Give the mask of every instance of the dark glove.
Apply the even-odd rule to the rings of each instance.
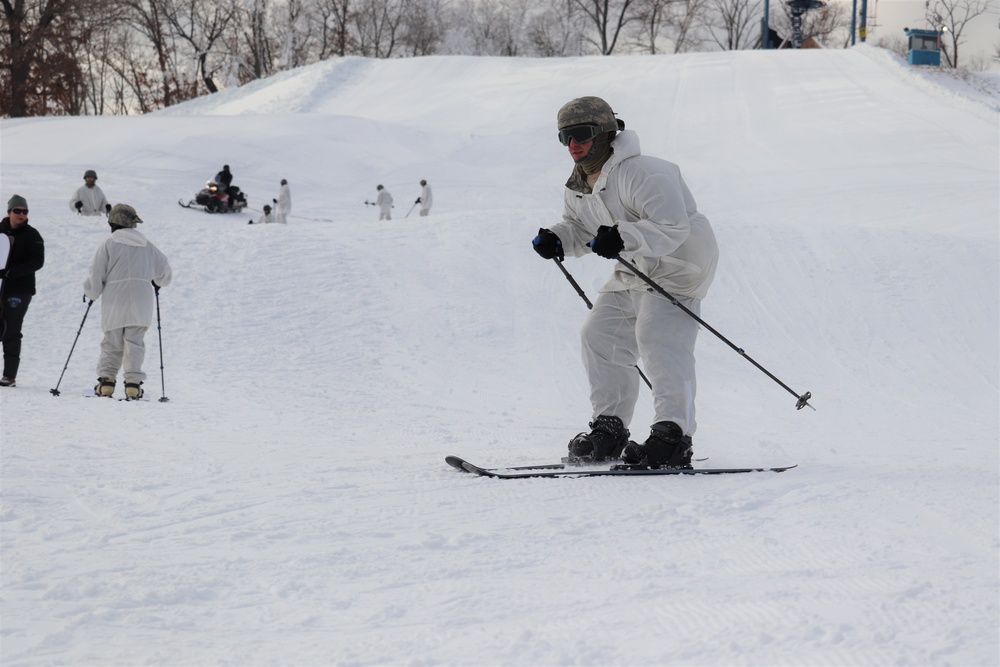
[[[564,259],[564,254],[561,241],[555,233],[547,229],[540,228],[538,234],[533,240],[533,250],[546,260],[556,258],[560,260]]]
[[[105,208],[107,214],[110,214],[112,207],[110,204],[106,204]]]
[[[615,259],[624,248],[624,242],[621,237],[617,227],[600,226],[596,237],[588,244],[595,254],[610,259]]]
[[[271,201],[273,201],[273,203],[277,204],[278,202],[279,201],[275,198]]]
[[[83,206],[82,202],[81,201],[77,201],[75,204],[75,208],[79,211],[81,211]]]
[[[421,198],[418,197],[415,202],[415,204],[417,204],[421,203]]]

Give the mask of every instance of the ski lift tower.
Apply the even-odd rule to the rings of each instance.
[[[786,3],[789,7],[791,11],[791,20],[793,32],[793,47],[799,50],[802,46],[803,41],[802,28],[802,17],[808,10],[822,8],[826,3],[822,0],[788,0]]]

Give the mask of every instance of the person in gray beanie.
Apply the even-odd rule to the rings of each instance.
[[[28,206],[25,197],[15,194],[7,202],[7,216],[0,220],[0,232],[12,237],[6,266],[0,266],[0,295],[2,319],[3,374],[0,378],[0,387],[15,387],[17,374],[19,369],[22,344],[22,325],[32,298],[36,292],[35,274],[44,264],[44,244],[41,234],[28,223]]]
[[[96,185],[97,175],[93,169],[87,169],[84,175],[85,184],[77,189],[69,201],[70,209],[82,215],[92,216],[109,214],[112,207],[108,202],[101,188]]]
[[[690,468],[695,427],[695,343],[699,327],[697,322],[616,260],[621,255],[696,315],[714,278],[719,250],[710,223],[699,210],[676,164],[641,154],[638,135],[617,118],[609,104],[599,97],[582,97],[566,103],[557,113],[558,137],[575,163],[565,187],[563,220],[540,231],[533,241],[534,250],[545,259],[594,255],[616,261],[612,274],[597,298],[581,332],[582,354],[589,381],[592,410],[591,432],[579,434],[569,442],[569,458],[583,461],[621,458],[625,463],[655,467]],[[639,376],[634,368],[641,359],[652,387],[655,416],[648,438],[641,444],[629,441],[629,428],[639,393]]]
[[[143,222],[133,207],[125,204],[117,204],[112,208],[108,220],[112,233],[97,249],[84,284],[84,296],[92,301],[102,297],[102,328],[104,336],[100,346],[100,357],[97,368],[98,378],[95,393],[100,396],[113,396],[119,369],[123,369],[126,399],[137,399],[143,396],[142,385],[147,375],[141,370],[145,354],[144,337],[152,321],[155,305],[154,290],[171,283],[172,272],[166,257],[135,227]]]

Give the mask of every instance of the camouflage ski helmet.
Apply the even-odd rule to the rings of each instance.
[[[84,177],[85,181],[88,178],[92,178],[96,181],[97,180],[97,176],[96,172],[92,169],[89,169],[85,171]]]
[[[558,129],[585,124],[596,125],[601,132],[614,132],[620,129],[624,129],[624,124],[617,120],[613,111],[608,103],[600,97],[586,96],[572,100],[564,105],[559,111],[557,117]]]
[[[108,221],[110,225],[125,228],[135,228],[137,224],[143,222],[139,217],[135,209],[131,206],[124,204],[116,204],[110,212]]]

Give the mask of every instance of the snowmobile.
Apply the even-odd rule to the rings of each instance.
[[[247,204],[247,198],[237,185],[232,185],[227,189],[223,189],[215,181],[208,181],[203,189],[198,192],[195,198],[186,203],[181,200],[177,203],[186,208],[200,208],[210,213],[227,213],[240,212]]]

